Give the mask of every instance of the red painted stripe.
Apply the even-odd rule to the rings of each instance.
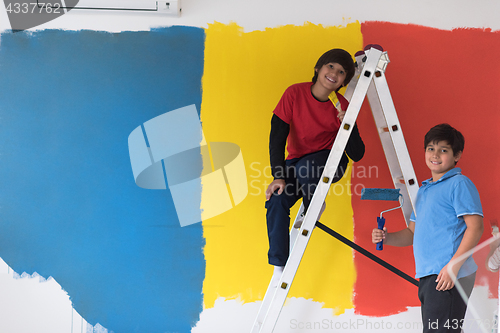
[[[500,33],[485,29],[460,29],[446,31],[415,25],[406,25],[383,22],[369,22],[361,24],[364,44],[380,44],[388,53],[390,60],[386,75],[419,183],[431,176],[423,160],[423,137],[430,127],[446,121],[461,131],[466,139],[464,154],[458,165],[467,176],[476,184],[481,196],[485,218],[485,230],[483,240],[489,237],[489,220],[500,216],[498,207],[500,178],[498,170],[500,159],[497,146],[500,141],[498,126],[500,122],[500,63],[497,58],[500,53]],[[373,316],[385,316],[405,311],[407,306],[420,306],[416,287],[360,255],[354,255],[357,274],[354,299],[356,313]],[[355,164],[352,181],[354,192],[361,187],[390,188],[392,183],[368,104],[364,104],[358,123],[361,134],[367,146],[366,154],[362,161]],[[392,207],[394,203],[380,204],[380,202],[360,201],[358,195],[354,195],[353,202],[355,225],[355,241],[363,247],[375,250],[375,245],[371,243],[371,230],[376,227],[376,218],[385,207]],[[383,252],[376,252],[382,258],[410,275],[415,275],[412,248],[397,248],[385,246]],[[484,251],[475,258],[480,270],[478,275],[485,278],[475,283],[489,283],[492,295],[497,296],[498,275],[484,271]],[[396,231],[406,226],[399,211],[384,214],[388,231]]]

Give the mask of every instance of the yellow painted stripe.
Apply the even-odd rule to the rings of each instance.
[[[206,141],[232,142],[240,146],[246,170],[249,192],[245,200],[227,212],[204,221],[206,276],[203,288],[205,308],[212,308],[217,298],[238,299],[244,302],[252,302],[262,299],[272,274],[272,267],[266,263],[268,246],[264,205],[265,201],[264,192],[271,179],[269,169],[268,142],[272,112],[285,89],[292,84],[311,80],[314,73],[314,65],[321,54],[332,48],[343,48],[353,54],[363,47],[360,23],[350,23],[345,26],[329,27],[307,23],[302,26],[285,26],[246,33],[236,24],[213,23],[206,30],[205,63],[201,117]],[[353,286],[356,274],[351,250],[317,229],[313,235],[289,295],[291,297],[303,297],[324,303],[325,307],[336,309],[334,313],[341,313],[347,308],[352,308]],[[337,195],[328,195],[327,208],[322,221],[349,238],[353,238],[353,226],[349,174],[331,189]]]

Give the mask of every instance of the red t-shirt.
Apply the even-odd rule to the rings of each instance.
[[[305,82],[292,85],[286,89],[274,111],[279,118],[291,126],[287,141],[288,159],[298,158],[307,154],[326,149],[331,149],[341,123],[337,116],[338,111],[330,100],[325,102],[321,102],[314,98],[311,91],[312,82]],[[340,102],[342,110],[347,110],[348,102],[341,94],[336,93],[337,97]]]

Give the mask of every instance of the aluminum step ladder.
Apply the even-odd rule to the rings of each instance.
[[[365,97],[369,98],[369,102],[395,188],[399,189],[404,198],[404,203],[401,209],[408,225],[415,202],[418,189],[418,184],[396,112],[385,76],[385,71],[389,62],[388,56],[379,45],[369,45],[364,52],[356,53],[356,73],[345,91],[345,98],[350,102],[328,158],[322,175],[306,213],[300,229],[292,227],[290,233],[290,252],[289,257],[277,286],[270,283],[251,331],[251,333],[272,333],[275,327],[294,278],[316,223],[316,219],[326,198],[333,178],[337,169]],[[305,211],[302,204],[295,220]]]

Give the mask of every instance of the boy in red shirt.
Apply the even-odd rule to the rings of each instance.
[[[274,179],[266,191],[267,224],[270,247],[268,254],[270,264],[275,266],[275,273],[280,273],[287,261],[289,252],[289,239],[290,209],[301,197],[306,211],[321,175],[349,102],[338,91],[342,86],[346,86],[354,75],[355,71],[354,63],[350,54],[343,49],[333,49],[321,55],[314,68],[314,76],[311,82],[298,83],[287,88],[275,109],[271,122],[270,145],[269,143],[271,167]],[[348,165],[348,157],[357,162],[363,157],[365,148],[355,124],[333,181],[340,181]],[[329,98],[334,91],[341,106],[340,112]],[[285,146],[289,154],[285,160]]]

